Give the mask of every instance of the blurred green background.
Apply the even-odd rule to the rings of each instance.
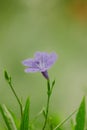
[[[71,112],[77,108],[82,98],[82,96],[87,94],[87,7],[87,2],[85,1],[60,0],[45,0],[47,1],[39,0],[0,0],[0,104],[6,104],[19,118],[19,107],[17,106],[17,102],[8,85],[5,81],[3,72],[5,68],[10,74],[12,76],[14,87],[19,96],[22,99],[23,105],[27,96],[29,96],[31,101],[30,110],[30,117],[31,119],[40,111],[42,107],[46,105],[46,81],[40,73],[28,74],[24,73],[24,67],[21,62],[25,59],[33,56],[36,51],[42,51],[51,52],[55,51],[58,54],[59,58],[54,66],[49,71],[49,73],[51,80],[57,79],[51,100],[50,109],[50,113],[54,113],[58,115],[61,119],[61,120],[68,116]],[[2,120],[0,124],[1,130],[5,127]],[[0,116],[1,118],[1,113]]]

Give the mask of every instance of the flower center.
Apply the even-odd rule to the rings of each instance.
[[[38,61],[36,61],[36,65],[39,69],[43,69],[45,66],[44,62]]]

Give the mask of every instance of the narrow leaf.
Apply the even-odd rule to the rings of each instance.
[[[20,119],[18,119],[14,113],[10,110],[8,109],[16,125],[17,129],[20,127]]]
[[[52,83],[52,88],[55,84],[55,79]]]
[[[85,107],[85,97],[84,97],[80,105],[78,112],[76,116],[76,123],[75,130],[84,130],[85,122],[85,114],[86,116]]]
[[[9,80],[9,77],[7,71],[5,69],[4,74],[4,76],[6,80]]]
[[[66,118],[56,126],[53,130],[57,130],[59,128],[63,125],[65,124],[63,123],[65,123],[74,115],[77,110],[77,109],[74,111]]]
[[[4,76],[6,80],[10,83],[11,83],[11,75],[10,77],[5,69],[4,74]]]
[[[0,105],[0,110],[4,119],[5,122],[8,129],[9,130],[17,130],[15,123],[9,111],[6,107],[5,105],[1,106]]]
[[[71,118],[71,129],[74,130],[75,130],[74,122]]]
[[[51,90],[50,92],[52,93],[53,88],[55,84],[55,79],[52,83]]]
[[[26,101],[26,103],[24,111],[21,122],[20,129],[21,130],[28,130],[29,128],[29,104],[30,106],[29,97]]]

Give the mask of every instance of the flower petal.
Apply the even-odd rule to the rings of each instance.
[[[32,67],[32,65],[34,61],[34,59],[27,59],[23,61],[22,64],[26,66]]]
[[[31,59],[27,59],[22,62],[24,65],[30,67],[26,69],[25,68],[25,72],[29,73],[28,72],[34,73],[32,72],[42,72],[42,73],[46,71],[55,63],[57,58],[57,54],[55,52],[48,54],[50,53],[44,52],[36,52],[34,56],[35,57]]]
[[[49,54],[45,52],[36,52],[35,55],[35,60],[39,60],[44,62],[44,58],[45,60],[47,56],[48,59],[49,55]]]
[[[47,68],[49,68],[56,62],[57,58],[57,54],[53,52],[53,53],[50,54],[48,59],[47,62]]]
[[[27,68],[26,67],[25,72],[30,73],[28,72],[32,73],[36,72],[40,72],[41,71],[37,68]]]

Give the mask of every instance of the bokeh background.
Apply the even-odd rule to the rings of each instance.
[[[24,67],[21,62],[25,59],[33,56],[36,51],[42,51],[51,52],[55,51],[58,55],[58,59],[55,65],[49,70],[49,74],[51,79],[52,80],[56,79],[56,82],[51,100],[50,107],[50,113],[58,116],[62,121],[66,117],[73,111],[77,108],[82,98],[82,96],[87,94],[87,1],[85,0],[44,0],[46,1],[40,0],[0,0],[0,104],[6,104],[19,118],[19,108],[17,104],[16,100],[4,78],[3,70],[6,69],[12,77],[13,81],[14,87],[19,96],[22,100],[23,104],[25,104],[25,100],[29,95],[31,103],[30,108],[30,118],[32,119],[46,104],[46,81],[40,73],[28,74],[24,73]],[[5,126],[0,114],[1,121],[0,125],[0,129],[4,130]],[[67,126],[67,123],[64,125]],[[69,129],[71,128],[66,128]]]

